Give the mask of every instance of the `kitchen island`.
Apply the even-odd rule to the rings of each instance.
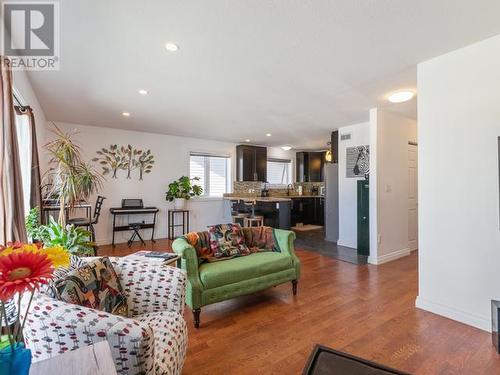
[[[240,213],[250,213],[252,210],[252,205],[254,205],[255,214],[258,215],[264,216],[264,225],[276,228],[289,230],[291,226],[291,206],[292,200],[288,197],[263,197],[228,195],[224,195],[224,199],[231,201],[231,216]]]

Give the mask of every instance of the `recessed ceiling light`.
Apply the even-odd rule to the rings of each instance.
[[[271,133],[267,133],[266,135],[267,137],[271,137],[273,135]]]
[[[408,90],[401,90],[392,93],[389,95],[388,100],[392,103],[400,103],[405,102],[410,100],[414,97],[415,93],[415,92]]]
[[[145,95],[144,96],[148,94],[148,91],[144,89],[140,89],[139,91],[138,89],[138,93],[141,95]]]
[[[129,117],[132,115],[128,112],[122,112],[122,115],[125,117]]]
[[[281,148],[286,151],[288,151],[292,149],[292,147],[290,146],[282,146]]]
[[[168,42],[165,44],[165,48],[169,51],[173,52],[178,51],[179,47],[179,46],[174,43],[170,42]]]
[[[246,140],[244,141],[248,143],[252,141],[250,139],[246,139]]]

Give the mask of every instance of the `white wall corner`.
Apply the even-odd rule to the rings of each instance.
[[[452,319],[488,332],[491,332],[491,321],[488,317],[471,313],[454,307],[439,303],[433,302],[419,296],[416,297],[415,306],[420,309]]]
[[[370,255],[367,261],[372,264],[377,264],[378,244],[378,230],[377,193],[377,148],[378,108],[372,108],[369,113],[370,139],[370,168],[369,183],[370,187],[369,196],[370,203],[369,204],[370,248]]]

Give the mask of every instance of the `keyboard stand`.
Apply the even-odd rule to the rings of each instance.
[[[147,229],[151,229],[151,241],[155,242],[154,238],[156,219],[159,209],[155,207],[146,207],[134,209],[130,209],[117,207],[118,208],[110,208],[110,211],[113,216],[112,233],[112,245],[115,246],[115,233],[121,231],[129,231],[133,230],[131,226],[134,224],[139,224],[139,223],[135,223],[123,225],[117,225],[116,220],[117,216],[144,215],[152,215],[152,222],[140,223],[140,228],[141,230]]]
[[[140,229],[142,229],[142,223],[132,223],[134,224],[129,224],[130,228],[133,232],[131,237],[130,238],[127,243],[129,248],[130,248],[133,242],[135,241],[136,237],[138,237],[144,247],[146,244],[142,238],[139,232]]]

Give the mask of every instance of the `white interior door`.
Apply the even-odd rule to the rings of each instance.
[[[418,146],[410,144],[408,146],[408,246],[411,251],[418,249]]]

